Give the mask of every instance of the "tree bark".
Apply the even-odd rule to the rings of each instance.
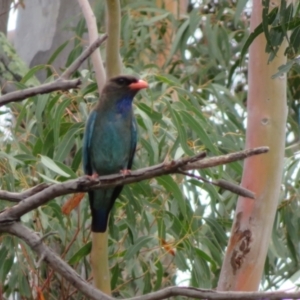
[[[9,13],[10,8],[11,0],[0,0],[0,32],[3,32],[6,36],[7,32],[7,25],[8,21]]]
[[[275,59],[268,64],[268,55],[265,51],[266,43],[265,35],[261,34],[254,41],[250,47],[249,58],[249,89],[247,106],[248,112],[246,139],[246,148],[265,146],[270,147],[270,152],[264,156],[259,156],[247,158],[244,163],[244,169],[241,186],[251,190],[256,194],[256,201],[243,197],[239,197],[235,217],[227,250],[223,264],[217,290],[254,291],[258,289],[262,274],[267,253],[279,197],[283,169],[285,142],[285,131],[287,115],[286,90],[286,75],[272,79],[271,77],[278,71],[278,67],[286,63],[284,52],[288,42],[283,42]],[[262,1],[253,1],[253,8],[250,28],[252,32],[262,21]],[[273,1],[276,5],[280,5],[280,1]]]

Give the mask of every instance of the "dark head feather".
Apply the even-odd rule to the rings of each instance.
[[[129,92],[131,91],[130,87],[129,87],[131,83],[137,83],[139,79],[133,76],[127,75],[123,75],[121,76],[117,76],[110,79],[107,82],[103,89],[103,92],[101,93],[109,93],[119,91],[125,92]]]
[[[134,76],[128,75],[120,75],[122,76],[117,76],[109,79],[105,85],[103,89],[102,94],[100,98],[100,102],[99,104],[101,108],[107,105],[111,105],[120,101],[125,100],[131,102],[139,90],[148,87],[148,85],[145,81],[141,80]]]

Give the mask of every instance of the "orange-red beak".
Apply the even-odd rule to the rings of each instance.
[[[147,82],[142,80],[137,80],[139,81],[130,84],[129,87],[132,90],[138,90],[146,88],[148,88],[148,86],[149,86]]]

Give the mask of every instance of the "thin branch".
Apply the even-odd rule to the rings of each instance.
[[[89,37],[89,43],[91,44],[96,40],[98,36],[98,32],[96,20],[95,16],[91,8],[90,4],[88,0],[78,0],[78,2],[81,8],[86,21]],[[91,58],[96,75],[96,79],[99,93],[100,94],[103,88],[106,81],[106,75],[104,67],[101,56],[100,51],[95,51],[91,56]]]
[[[19,222],[14,222],[13,224],[0,227],[0,232],[5,233],[9,233],[22,239],[31,249],[37,253],[39,257],[38,262],[44,261],[50,265],[53,270],[57,272],[77,289],[92,300],[113,300],[117,299],[106,295],[95,288],[83,279],[63,260],[47,246],[42,241],[38,234],[25,226]],[[273,300],[296,299],[300,299],[300,292],[287,293],[282,291],[270,292],[218,292],[213,290],[199,289],[191,287],[168,287],[159,291],[136,297],[124,299],[125,300],[159,300],[177,296],[183,296],[196,299],[227,300],[235,299],[246,300]]]
[[[25,199],[32,195],[33,195],[39,192],[48,187],[49,187],[49,184],[45,183],[41,183],[41,184],[35,186],[23,192],[19,193],[13,192],[9,192],[4,190],[0,190],[0,199],[12,202],[20,202],[20,201]]]
[[[295,299],[299,299],[300,295],[300,292],[287,293],[282,291],[270,292],[219,292],[212,290],[199,289],[191,287],[168,287],[156,292],[151,293],[141,296],[130,298],[124,300],[159,300],[177,296],[183,296],[191,298],[200,299],[223,300],[235,300],[233,299],[242,300],[274,300]]]
[[[255,197],[254,193],[246,189],[236,185],[236,184],[231,183],[224,180],[212,180],[204,178],[203,177],[192,173],[181,171],[180,173],[187,176],[200,180],[206,183],[207,183],[223,188],[232,192],[238,195],[249,198],[254,199],[255,199]]]
[[[25,226],[18,222],[16,222],[11,225],[5,227],[1,227],[0,230],[2,232],[6,232],[18,237],[24,241],[29,245],[31,249],[37,253],[39,257],[39,262],[43,260],[49,264],[54,270],[60,274],[67,280],[75,287],[91,299],[109,300],[114,299],[107,296],[100,291],[96,289],[79,276],[68,264],[57,255],[48,247],[44,244],[38,234]]]
[[[60,78],[63,79],[68,79],[80,66],[95,50],[99,48],[108,37],[108,35],[106,34],[102,35],[104,36],[99,37],[83,51],[81,55],[61,74]]]
[[[183,170],[188,169],[186,170],[205,168],[214,166],[210,163],[214,160],[218,166],[223,159],[223,163],[239,160],[240,158],[267,152],[269,147],[260,147],[218,157],[218,159],[209,158],[201,160],[203,163],[201,168],[201,161],[196,161],[203,158],[205,154],[203,152],[193,157],[185,158],[133,171],[129,175],[115,174],[106,176],[102,176],[96,179],[84,176],[74,180],[70,180],[62,183],[49,185],[48,187],[37,193],[23,200],[16,205],[5,210],[0,213],[0,224],[6,224],[17,220],[26,213],[38,207],[56,197],[76,192],[85,192],[94,189],[100,189],[137,182],[147,179],[173,173],[179,173]],[[207,160],[211,161],[208,165],[204,162]]]
[[[29,97],[34,96],[38,94],[44,94],[59,90],[68,90],[72,88],[77,88],[81,83],[80,79],[67,80],[79,67],[85,59],[87,59],[107,38],[106,34],[103,36],[98,38],[66,69],[58,79],[54,81],[49,83],[43,84],[39,86],[16,91],[9,93],[0,97],[0,107],[7,104],[11,102],[15,102],[23,100]]]
[[[38,94],[46,94],[54,91],[61,90],[68,90],[73,88],[77,88],[81,83],[81,79],[75,79],[71,80],[58,80],[35,87],[29,88],[22,90],[15,91],[4,95],[0,97],[0,107],[7,104],[11,102],[16,102],[21,101],[29,97],[34,96]]]
[[[212,167],[229,163],[244,159],[251,156],[266,153],[269,151],[269,147],[256,147],[258,148],[253,148],[224,155],[213,157],[208,158],[204,160],[193,163],[183,167],[182,169],[184,170],[199,169],[197,168],[202,169]]]

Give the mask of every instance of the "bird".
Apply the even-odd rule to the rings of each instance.
[[[129,75],[121,75],[109,79],[106,83],[103,89],[98,102],[95,107],[91,112],[88,118],[85,129],[83,141],[83,168],[86,175],[94,177],[119,173],[119,172],[128,173],[131,168],[136,148],[137,138],[137,125],[132,106],[133,99],[140,89],[148,88],[148,82]],[[112,188],[92,190],[88,192],[92,220],[91,225],[92,232],[105,232],[107,229],[107,225],[110,212],[116,199],[122,191],[123,186],[120,185]]]

